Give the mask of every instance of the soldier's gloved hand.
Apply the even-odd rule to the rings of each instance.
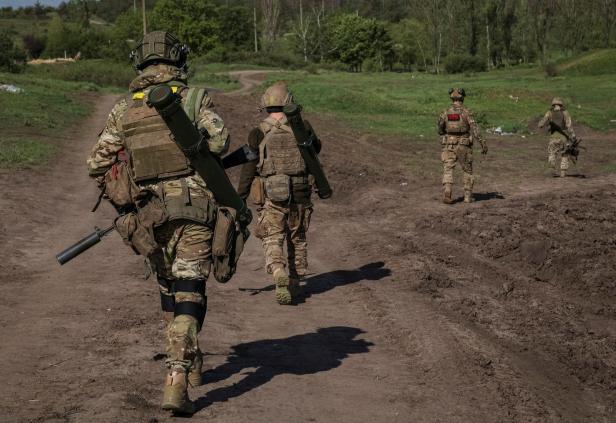
[[[486,144],[483,144],[482,147],[481,152],[483,155],[487,155],[488,151],[488,148]]]

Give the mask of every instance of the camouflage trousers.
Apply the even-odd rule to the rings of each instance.
[[[309,227],[313,208],[311,204],[304,205],[300,204],[278,204],[266,199],[264,206],[258,213],[257,232],[261,237],[265,255],[266,272],[272,274],[276,268],[288,268],[289,276],[293,278],[300,278],[306,275],[308,266],[307,249],[307,239],[306,234]],[[287,250],[287,256],[285,259],[284,250],[285,239]]]
[[[568,155],[564,153],[565,149],[565,145],[566,141],[560,138],[551,138],[548,147],[548,161],[554,170],[558,170],[558,166],[560,166],[560,170],[567,170],[570,165],[570,159]]]
[[[473,160],[472,147],[459,144],[450,144],[443,147],[441,155],[441,160],[443,164],[443,184],[453,184],[454,180],[453,174],[456,163],[459,163],[462,169],[464,176],[464,191],[472,191],[474,182],[473,177]]]
[[[203,284],[203,291],[210,271],[211,263],[211,245],[213,233],[209,227],[189,221],[178,220],[164,224],[155,230],[156,241],[163,247],[161,251],[150,258],[150,265],[160,280],[174,281],[181,280],[197,280]],[[177,316],[167,316],[168,324],[166,336],[167,367],[172,368],[177,367],[190,368],[194,359],[199,352],[198,334],[200,330],[199,323],[195,317],[188,315],[181,314]],[[183,302],[193,302],[205,306],[205,296],[198,292],[175,292],[160,284],[161,294],[173,297],[176,305]]]

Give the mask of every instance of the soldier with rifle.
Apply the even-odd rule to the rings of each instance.
[[[275,300],[282,305],[291,304],[298,295],[300,280],[306,276],[308,266],[306,233],[309,227],[313,210],[311,195],[315,187],[320,198],[329,198],[332,192],[317,156],[321,149],[321,144],[309,123],[302,120],[299,106],[294,103],[294,99],[285,83],[277,82],[268,88],[262,97],[261,108],[266,110],[268,116],[249,133],[248,145],[259,152],[259,161],[245,164],[241,173],[238,192],[243,199],[250,198],[258,208],[257,236],[262,239],[267,274],[272,275],[275,286]],[[284,249],[285,240],[287,253],[285,258]]]
[[[550,140],[548,146],[548,161],[557,176],[558,166],[560,177],[565,177],[568,169],[571,163],[575,163],[579,154],[579,146],[581,139],[577,138],[574,131],[570,114],[565,108],[563,100],[556,96],[552,101],[551,108],[544,116],[537,126],[541,129],[548,125],[548,129],[550,133]]]
[[[145,35],[131,55],[137,76],[130,84],[130,93],[113,107],[106,124],[87,161],[90,176],[96,180],[103,194],[120,212],[113,226],[133,250],[146,258],[158,281],[162,307],[168,322],[166,337],[167,366],[162,408],[178,413],[193,413],[195,408],[188,396],[188,385],[201,386],[202,355],[197,337],[203,325],[207,307],[205,284],[212,270],[217,280],[224,282],[230,278],[248,233],[245,228],[250,221],[250,212],[232,187],[218,157],[228,150],[229,134],[221,118],[214,112],[212,101],[205,90],[187,87],[187,63],[188,47],[168,32],[156,31]],[[78,247],[57,258],[62,262],[99,241],[108,230],[97,230]]]

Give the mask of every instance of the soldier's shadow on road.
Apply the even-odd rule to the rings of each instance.
[[[235,375],[246,376],[238,382],[213,390],[195,401],[196,409],[200,410],[212,404],[225,401],[242,395],[267,383],[277,376],[285,374],[298,375],[306,375],[329,371],[341,365],[343,360],[353,354],[367,353],[374,344],[365,340],[355,338],[365,332],[361,329],[350,327],[329,327],[319,329],[315,332],[292,336],[287,338],[263,340],[239,344],[233,347],[226,363],[203,373],[203,381],[207,384],[217,383]]]
[[[476,203],[477,202],[492,200],[497,199],[501,200],[505,198],[503,194],[499,192],[486,192],[482,193],[474,193],[473,195],[473,199]],[[459,203],[463,202],[464,198],[463,196],[462,196],[455,199],[453,203]]]
[[[392,271],[386,267],[384,262],[380,261],[367,264],[352,270],[337,270],[316,275],[306,279],[305,285],[303,289],[303,294],[296,301],[296,303],[303,303],[307,299],[314,295],[318,295],[326,292],[338,287],[347,285],[363,281],[377,281],[392,275]]]
[[[391,275],[392,273],[390,269],[385,267],[385,263],[381,261],[367,264],[352,270],[338,270],[320,274],[307,278],[304,284],[303,291],[300,297],[294,300],[294,304],[300,304],[304,302],[313,295],[321,294],[331,290],[337,287],[351,284],[366,280],[375,281],[382,279]],[[273,291],[276,286],[272,284],[261,288],[238,288],[243,292],[248,292],[252,295],[257,295],[263,292]]]

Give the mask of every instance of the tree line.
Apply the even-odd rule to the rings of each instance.
[[[613,47],[616,22],[616,0],[147,0],[147,29],[164,29],[175,33],[190,46],[193,51],[211,61],[253,61],[285,66],[331,66],[353,71],[420,70],[436,73],[447,72],[482,71],[505,66],[534,63],[546,64],[555,59],[595,48]],[[0,18],[46,19],[50,21],[44,32],[22,35],[21,43],[30,57],[59,55],[67,51],[74,55],[78,49],[84,57],[108,57],[124,60],[127,51],[142,32],[141,0],[69,0],[54,8],[39,4],[21,9],[0,8]]]

